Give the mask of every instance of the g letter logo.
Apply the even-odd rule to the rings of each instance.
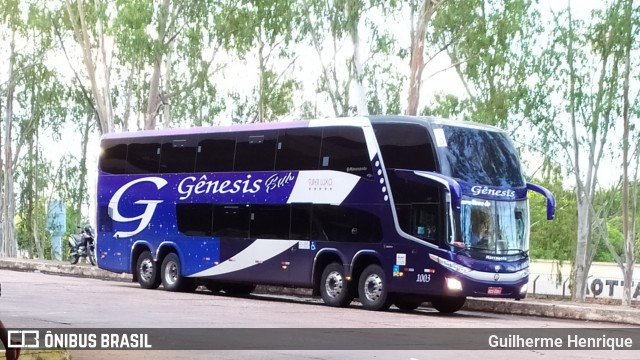
[[[109,203],[109,213],[112,219],[117,222],[134,222],[132,221],[140,220],[138,227],[133,231],[119,231],[114,234],[114,237],[131,237],[141,232],[150,222],[158,204],[164,202],[161,200],[140,200],[133,202],[136,204],[146,205],[144,212],[140,215],[133,217],[124,217],[119,213],[118,208],[122,195],[130,188],[135,185],[144,182],[149,182],[154,183],[158,190],[165,186],[168,182],[166,180],[158,177],[145,177],[129,182],[116,191]]]

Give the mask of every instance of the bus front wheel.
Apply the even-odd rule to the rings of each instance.
[[[466,297],[462,296],[463,297],[440,297],[436,298],[431,301],[433,307],[437,310],[442,313],[454,313],[461,309],[466,301]]]
[[[190,292],[195,290],[196,286],[195,282],[181,275],[181,266],[179,258],[175,253],[170,253],[163,259],[161,270],[161,278],[163,287],[168,291],[179,292]]]
[[[137,279],[140,286],[145,289],[156,289],[160,285],[161,281],[159,272],[156,264],[150,251],[144,251],[138,256],[136,268],[137,274]]]
[[[335,307],[346,307],[353,301],[354,296],[345,276],[343,266],[337,263],[331,263],[325,267],[321,277],[320,292],[322,298],[325,304]]]
[[[373,264],[366,267],[361,274],[359,280],[358,293],[359,291],[359,299],[365,309],[377,311],[387,310],[391,305],[392,300],[388,293],[385,274],[382,268],[379,265]]]

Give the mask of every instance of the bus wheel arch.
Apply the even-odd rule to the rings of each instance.
[[[359,284],[360,276],[366,267],[374,264],[382,267],[382,263],[380,259],[376,253],[371,252],[367,252],[357,255],[355,257],[351,267],[351,272],[352,282],[357,285]]]
[[[326,251],[317,255],[317,256],[314,262],[312,273],[313,289],[313,295],[320,295],[320,289],[322,277],[324,270],[328,265],[333,263],[344,264],[342,257],[336,252],[332,251]]]

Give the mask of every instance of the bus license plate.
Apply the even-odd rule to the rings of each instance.
[[[488,294],[491,295],[500,295],[502,292],[502,288],[500,287],[488,287]]]

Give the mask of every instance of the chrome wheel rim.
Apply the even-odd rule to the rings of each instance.
[[[149,259],[147,258],[142,261],[140,265],[139,274],[143,281],[147,282],[151,280],[152,279],[153,271],[153,262]]]
[[[176,283],[178,278],[178,266],[176,262],[174,261],[169,261],[167,264],[165,274],[165,281],[168,285],[172,285]]]
[[[333,298],[337,297],[343,292],[344,281],[342,275],[336,271],[332,271],[327,277],[325,284],[326,294]]]
[[[364,286],[364,294],[368,301],[374,302],[378,300],[382,296],[383,290],[383,282],[381,277],[377,274],[371,274],[365,279]]]

